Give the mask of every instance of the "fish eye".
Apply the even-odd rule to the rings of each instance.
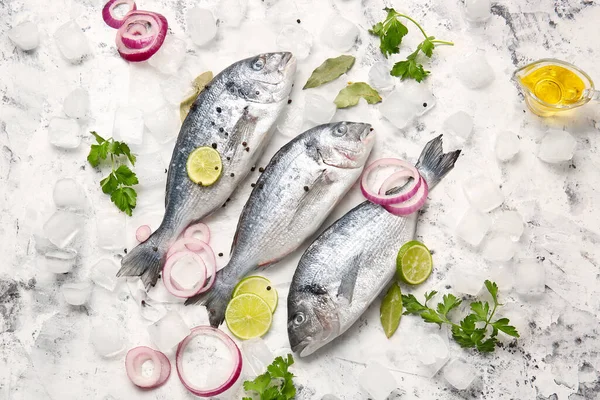
[[[340,137],[346,134],[347,132],[347,127],[344,125],[340,125],[334,130],[333,135],[339,137]]]
[[[259,71],[263,69],[265,65],[265,60],[262,58],[257,58],[254,62],[252,66],[253,69],[257,71]]]
[[[304,315],[305,314],[299,313],[298,312],[294,318],[294,324],[296,325],[300,325],[305,322],[306,319]]]

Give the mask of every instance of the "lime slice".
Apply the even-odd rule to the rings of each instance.
[[[222,171],[222,164],[219,152],[211,147],[199,147],[192,152],[188,157],[186,165],[188,176],[194,183],[204,186],[209,186],[215,183],[220,178]]]
[[[245,278],[238,283],[234,289],[232,297],[247,293],[254,294],[260,297],[267,302],[273,313],[278,305],[278,293],[269,280],[261,276],[251,276],[246,278]]]
[[[397,269],[397,277],[408,284],[415,285],[422,283],[429,277],[432,271],[432,267],[433,263],[430,251],[428,249],[425,245],[417,241],[411,241],[404,244],[401,248],[398,254],[396,263]]]
[[[230,331],[237,337],[244,340],[262,336],[268,331],[272,323],[272,312],[267,302],[260,297],[254,294],[247,293],[233,297],[229,303],[225,313],[225,320]]]

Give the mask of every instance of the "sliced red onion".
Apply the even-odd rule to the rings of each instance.
[[[127,14],[121,27],[118,29],[116,37],[116,45],[120,55],[127,61],[136,62],[146,61],[157,52],[164,42],[168,29],[168,23],[165,17],[157,13],[146,11],[137,10]],[[146,31],[142,33],[143,27],[146,27]]]
[[[193,394],[200,397],[210,397],[218,395],[224,392],[233,386],[235,382],[239,379],[242,369],[242,358],[240,350],[233,340],[221,330],[207,326],[199,326],[192,329],[191,333],[178,345],[176,356],[176,366],[179,377],[183,385]],[[187,379],[183,372],[183,354],[187,345],[196,335],[208,335],[216,338],[222,341],[230,351],[234,361],[234,364],[231,373],[224,383],[215,388],[203,389],[196,386]]]
[[[369,165],[364,171],[360,183],[361,190],[366,199],[374,203],[385,206],[391,204],[402,202],[414,196],[418,190],[420,185],[419,180],[420,174],[414,166],[407,162],[398,159],[388,158],[384,158],[376,161]],[[413,179],[402,192],[393,194],[377,193],[369,189],[367,185],[367,181],[371,172],[381,166],[398,166],[409,172]]]
[[[171,369],[170,363],[168,359],[163,353],[144,346],[140,346],[132,349],[127,353],[125,362],[126,366],[126,371],[129,378],[136,386],[143,388],[154,388],[164,384],[170,375]],[[142,365],[147,361],[152,361],[153,365],[153,371],[151,377],[144,377],[142,373]]]
[[[388,205],[384,207],[387,211],[395,215],[400,216],[405,216],[413,213],[419,210],[423,206],[426,201],[428,193],[428,186],[426,181],[421,177],[417,178],[422,181],[417,192],[414,196],[407,200],[403,202],[395,204]]]
[[[146,241],[150,236],[152,232],[150,226],[146,225],[141,225],[136,231],[136,240],[141,243]]]
[[[167,252],[167,259],[179,252],[191,251],[197,253],[202,257],[207,269],[208,280],[206,284],[197,294],[203,293],[211,289],[215,282],[216,274],[216,257],[211,247],[207,243],[192,237],[178,239],[169,249]]]
[[[168,257],[164,266],[163,269],[162,279],[166,289],[172,294],[177,297],[184,298],[189,298],[199,293],[205,287],[207,276],[207,268],[202,258],[195,253],[189,251],[175,252],[172,256]],[[192,257],[197,264],[201,272],[201,276],[196,284],[192,288],[188,289],[184,288],[172,279],[172,270],[175,264],[185,257]]]
[[[117,29],[121,27],[125,21],[127,14],[124,18],[120,18],[114,14],[116,8],[121,5],[125,5],[129,6],[129,10],[126,14],[137,9],[135,2],[132,0],[111,0],[107,2],[102,11],[102,15],[104,20],[106,24],[113,28]]]
[[[193,237],[198,231],[203,235],[199,238],[196,238],[206,243],[210,243],[210,230],[208,226],[203,223],[197,223],[190,226],[184,231],[183,237],[186,238]]]

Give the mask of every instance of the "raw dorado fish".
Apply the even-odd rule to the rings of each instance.
[[[164,264],[167,250],[187,226],[202,219],[224,204],[258,159],[270,137],[274,123],[287,102],[292,86],[297,62],[290,52],[263,54],[234,63],[217,75],[197,98],[183,124],[175,146],[170,164],[166,188],[166,210],[161,226],[144,242],[138,245],[123,258],[118,276],[140,276],[146,288],[154,285]],[[211,146],[219,151],[222,161],[222,175],[215,184],[205,187],[193,183],[187,175],[186,164],[189,154],[200,146]]]
[[[318,126],[303,133],[280,149],[271,160],[258,180],[241,214],[232,248],[231,260],[225,268],[218,272],[215,287],[206,294],[190,299],[186,304],[201,302],[208,308],[211,325],[216,327],[223,322],[225,311],[235,285],[246,275],[255,269],[273,264],[295,250],[320,227],[332,209],[359,177],[372,148],[374,140],[370,124],[347,122],[340,122]]]
[[[393,215],[377,204],[366,201],[351,210],[322,233],[307,249],[300,260],[292,281],[288,298],[288,336],[292,350],[302,356],[307,356],[342,334],[352,325],[387,286],[393,277],[396,269],[395,260],[401,246],[414,238],[418,219],[418,212],[405,217]],[[442,139],[440,135],[428,143],[422,152],[416,167],[431,189],[452,169],[459,155],[460,150],[444,154],[442,148]]]

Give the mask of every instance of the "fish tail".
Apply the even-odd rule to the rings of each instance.
[[[139,276],[147,291],[151,287],[155,285],[157,281],[166,258],[167,246],[168,241],[163,236],[163,230],[160,228],[145,241],[141,243],[131,250],[121,261],[121,267],[117,274],[118,277],[125,276]]]
[[[418,161],[416,167],[425,179],[430,189],[439,183],[447,173],[453,169],[454,165],[462,150],[456,150],[444,154],[442,136],[441,134],[427,143],[422,151]]]
[[[223,273],[224,269],[217,272],[214,286],[209,292],[189,298],[185,303],[185,305],[200,304],[205,306],[208,312],[211,326],[216,328],[222,324],[225,318],[225,312],[232,295],[235,285],[227,284],[223,278]]]

